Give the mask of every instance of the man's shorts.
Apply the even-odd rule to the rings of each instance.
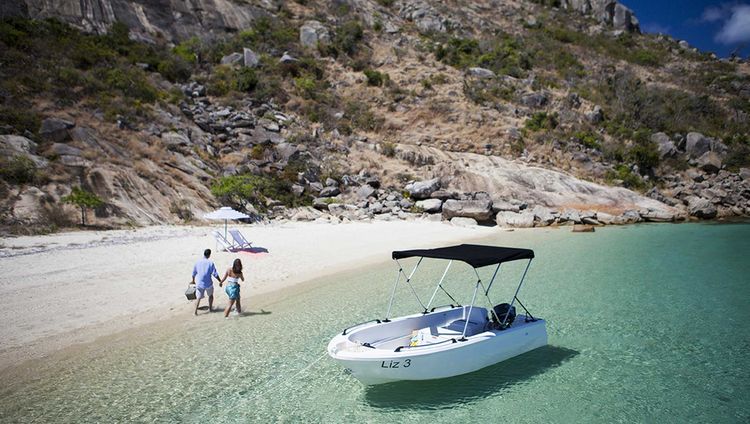
[[[213,296],[213,292],[214,290],[213,286],[206,288],[196,287],[196,299],[200,299],[204,297],[205,296]]]

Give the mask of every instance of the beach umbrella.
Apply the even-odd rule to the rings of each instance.
[[[250,218],[250,216],[241,212],[235,210],[230,207],[222,207],[217,210],[203,215],[204,219],[215,220],[225,220],[225,232],[224,236],[226,239],[227,233],[227,221],[231,219],[232,220],[246,218]]]

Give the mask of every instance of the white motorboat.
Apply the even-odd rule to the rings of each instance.
[[[399,267],[398,276],[394,285],[385,318],[354,325],[333,338],[328,345],[328,354],[364,384],[371,385],[404,380],[424,380],[444,378],[472,372],[543,346],[548,343],[545,320],[533,317],[517,298],[534,255],[533,250],[464,244],[444,248],[396,251],[391,254]],[[511,301],[494,306],[488,295],[502,263],[525,259],[529,260]],[[453,261],[460,261],[472,266],[477,278],[471,304],[462,306],[442,286]],[[424,258],[448,260],[445,271],[436,286],[428,303],[423,304],[410,281]],[[421,313],[389,319],[397,287],[402,276],[423,309]],[[492,278],[485,287],[476,269],[496,264]],[[431,307],[438,291],[442,289],[455,304]],[[417,256],[419,260],[407,277],[398,260]],[[479,289],[488,302],[489,308],[475,306]],[[516,316],[515,303],[524,308],[525,314]]]

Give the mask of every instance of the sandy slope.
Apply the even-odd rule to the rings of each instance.
[[[163,226],[130,230],[67,233],[43,236],[0,239],[0,297],[4,303],[0,311],[0,370],[28,358],[43,356],[55,350],[140,324],[155,322],[166,315],[184,314],[187,320],[193,310],[182,294],[190,277],[193,262],[199,258],[204,248],[216,249],[208,232],[217,227],[175,227]],[[267,253],[237,253],[217,252],[212,257],[222,274],[236,256],[242,258],[250,281],[242,293],[249,296],[265,293],[328,274],[374,262],[389,260],[391,250],[413,247],[428,247],[486,236],[499,230],[485,227],[464,228],[438,222],[417,221],[399,222],[360,222],[334,225],[318,223],[287,223],[279,225],[238,227],[256,246],[266,249]]]

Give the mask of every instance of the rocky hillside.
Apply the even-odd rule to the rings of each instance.
[[[626,6],[614,1],[488,1],[298,0],[293,2],[208,0],[184,2],[104,0],[47,2],[26,0],[0,5],[0,144],[0,216],[7,231],[47,230],[74,224],[80,213],[67,196],[77,186],[101,199],[89,221],[103,226],[186,221],[217,205],[228,203],[266,218],[317,219],[399,219],[425,214],[517,226],[571,223],[615,223],[750,215],[750,64],[714,58],[670,37],[640,34],[638,20]]]

